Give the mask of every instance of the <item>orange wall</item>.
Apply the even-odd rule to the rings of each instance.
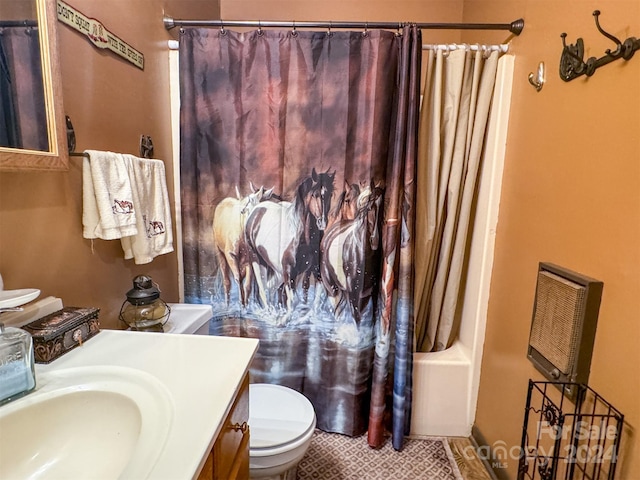
[[[583,36],[587,56],[599,57],[615,45],[597,33],[591,12],[600,7],[602,27],[623,40],[630,36],[640,37],[640,2],[616,0],[606,2],[565,0],[465,1],[464,21],[477,22],[523,16],[527,24],[522,35],[511,42],[516,59],[505,166],[476,423],[490,445],[498,441],[519,446],[528,378],[543,379],[526,358],[538,262],[550,261],[604,281],[604,285],[589,384],[626,415],[622,470],[617,478],[636,479],[640,474],[640,443],[637,438],[640,422],[640,54],[628,61],[619,60],[598,70],[590,79],[581,78],[565,83],[557,74],[562,47],[560,33],[565,32],[570,43]],[[528,74],[535,71],[540,60],[547,66],[546,83],[540,94],[527,82]],[[517,461],[508,459],[509,478],[515,478]]]
[[[112,0],[108,2],[89,0],[75,0],[68,2],[88,17],[96,18],[109,30],[145,55],[144,72],[108,51],[96,49],[86,38],[65,25],[58,23],[58,32],[65,113],[72,119],[77,137],[77,150],[94,149],[138,154],[140,134],[150,135],[153,139],[156,157],[166,161],[170,196],[173,197],[170,117],[168,93],[168,59],[167,40],[178,34],[166,32],[162,23],[163,11],[177,18],[216,18],[220,12],[217,2],[209,0]],[[121,328],[117,315],[134,276],[141,273],[149,274],[160,285],[165,301],[178,301],[176,253],[163,255],[146,265],[135,265],[133,260],[124,260],[119,241],[86,240],[82,238],[81,224],[82,206],[81,158],[72,156],[68,173],[0,173],[0,270],[7,289],[24,288],[40,288],[42,297],[52,295],[61,297],[66,305],[99,307],[102,328]]]

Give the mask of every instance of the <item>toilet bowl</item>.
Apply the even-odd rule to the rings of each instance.
[[[299,392],[284,386],[268,384],[251,384],[249,396],[250,411],[249,416],[250,440],[250,477],[273,480],[295,480],[297,466],[309,447],[316,425],[316,416],[311,402]]]

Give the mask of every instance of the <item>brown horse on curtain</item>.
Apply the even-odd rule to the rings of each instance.
[[[264,307],[269,306],[267,289],[278,292],[278,304],[285,306],[288,312],[292,312],[296,276],[307,271],[313,272],[318,261],[318,255],[312,256],[313,251],[319,251],[320,236],[326,227],[332,194],[335,173],[317,173],[314,167],[311,176],[301,182],[292,201],[262,202],[254,208],[246,223],[245,236],[261,302]]]
[[[339,195],[335,205],[329,212],[327,230],[331,228],[335,222],[350,220],[352,220],[356,217],[358,208],[357,200],[361,193],[361,188],[359,184],[355,183],[351,184],[345,180],[344,191]]]
[[[379,273],[381,208],[383,200],[383,188],[371,186],[364,189],[357,198],[358,209],[354,219],[335,223],[326,232],[321,243],[322,260],[320,265],[322,282],[332,303],[335,315],[339,316],[348,302],[356,326],[360,324],[362,313],[371,298],[375,304],[377,297],[375,293]]]

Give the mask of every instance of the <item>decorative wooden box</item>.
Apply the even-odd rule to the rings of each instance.
[[[22,327],[32,335],[36,363],[49,363],[92,337],[100,331],[98,318],[99,308],[66,307],[58,311],[41,318]]]

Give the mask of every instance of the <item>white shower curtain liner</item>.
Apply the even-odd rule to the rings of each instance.
[[[416,207],[417,211],[416,232],[415,264],[416,352],[440,351],[450,347],[458,333],[470,241],[474,215],[474,207],[479,173],[483,167],[484,140],[489,117],[498,63],[504,51],[503,46],[459,45],[435,45],[428,49],[420,123]]]

